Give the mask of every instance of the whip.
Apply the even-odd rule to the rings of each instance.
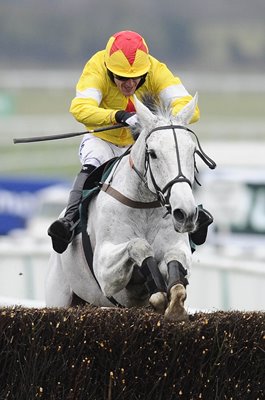
[[[13,141],[14,144],[22,143],[26,143],[37,142],[54,140],[68,138],[79,136],[89,133],[95,133],[110,130],[125,127],[125,128],[127,127],[121,124],[116,124],[118,125],[115,125],[89,130],[82,132],[74,132],[55,135],[45,136],[34,137],[22,138],[14,138]]]

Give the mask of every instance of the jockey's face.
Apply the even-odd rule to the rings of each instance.
[[[127,78],[122,77],[122,79],[119,79],[115,74],[114,77],[114,81],[116,85],[120,91],[124,96],[128,97],[134,94],[139,83],[141,79],[141,77],[131,78],[125,79]]]

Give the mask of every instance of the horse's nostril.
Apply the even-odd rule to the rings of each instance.
[[[175,220],[181,222],[183,222],[185,219],[186,218],[185,213],[184,211],[180,209],[176,209],[175,211],[174,209],[173,215]]]

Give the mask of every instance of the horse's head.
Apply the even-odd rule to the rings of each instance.
[[[164,110],[160,108],[154,113],[135,97],[135,102],[136,110],[140,126],[140,132],[136,144],[132,150],[132,157],[137,168],[138,165],[142,175],[145,179],[145,183],[149,190],[156,195],[161,204],[165,206],[172,216],[175,230],[179,232],[190,232],[195,231],[198,212],[192,190],[195,174],[195,163],[194,158],[198,148],[198,143],[194,138],[194,133],[185,127],[190,121],[194,112],[197,102],[197,95],[175,116],[172,116],[168,110]]]

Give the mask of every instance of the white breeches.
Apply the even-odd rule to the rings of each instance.
[[[98,167],[107,161],[114,157],[120,156],[127,150],[129,146],[117,146],[110,142],[108,142],[89,133],[85,135],[80,145],[79,152],[80,161],[82,165],[87,165],[85,164],[93,165],[96,167]]]

